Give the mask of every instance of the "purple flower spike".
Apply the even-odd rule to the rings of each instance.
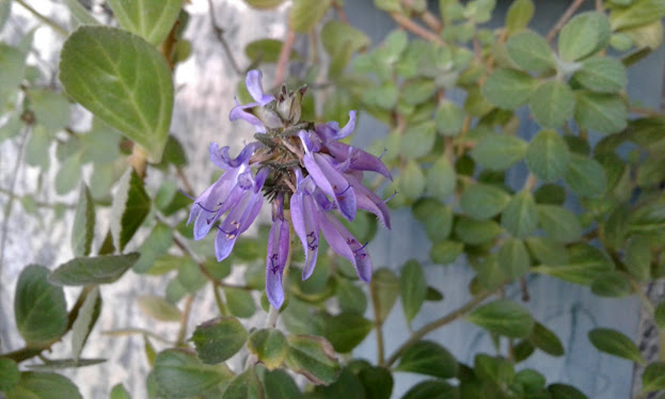
[[[283,274],[287,259],[289,250],[289,225],[283,216],[283,197],[279,196],[273,203],[273,224],[270,231],[268,241],[268,249],[266,261],[266,293],[270,303],[275,309],[280,309],[284,301],[283,282],[282,283]]]
[[[305,280],[309,278],[313,272],[317,260],[319,241],[319,226],[318,219],[323,211],[319,209],[312,194],[316,187],[310,176],[303,179],[300,171],[296,170],[298,185],[298,192],[292,195],[290,205],[292,221],[294,229],[305,251],[305,263],[302,274],[302,279]]]

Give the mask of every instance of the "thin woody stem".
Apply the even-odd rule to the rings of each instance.
[[[291,28],[288,29],[287,35],[280,51],[280,52],[276,68],[274,87],[278,87],[284,82],[286,75],[286,71],[291,52],[296,38],[296,32]]]
[[[442,44],[443,42],[441,38],[435,33],[423,27],[404,15],[394,12],[390,14],[395,21],[403,28],[427,40],[432,41],[436,43]]]
[[[14,1],[20,5],[32,14],[39,20],[49,26],[59,34],[66,37],[70,33],[65,29],[49,18],[40,13],[35,9],[24,1],[22,0],[16,0]]]
[[[546,39],[549,43],[553,40],[556,35],[563,27],[579,8],[585,0],[574,0],[574,1],[565,12],[561,17],[556,24],[550,31],[547,35]]]
[[[221,44],[224,51],[229,61],[234,72],[239,75],[243,75],[243,71],[239,67],[234,57],[231,49],[224,37],[224,29],[220,27],[216,19],[215,15],[215,11],[213,5],[212,0],[208,0],[209,9],[209,13],[213,30],[218,40]]]

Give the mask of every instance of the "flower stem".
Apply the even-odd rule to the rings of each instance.
[[[194,299],[194,295],[191,294],[186,297],[185,307],[181,318],[180,327],[176,343],[176,346],[183,346],[184,344],[187,332],[187,326],[191,312],[192,307]]]
[[[218,287],[214,282],[215,281],[211,281],[213,292],[215,299],[217,305],[221,315],[223,316],[227,316],[229,315],[229,311],[226,305],[219,294]]]
[[[392,366],[407,349],[422,339],[426,335],[431,332],[460,318],[473,309],[486,299],[495,293],[496,290],[492,291],[486,291],[476,296],[461,307],[441,318],[427,324],[413,333],[410,338],[401,345],[388,359],[385,364],[387,366]]]
[[[286,38],[281,48],[276,68],[275,79],[274,87],[278,87],[284,82],[286,75],[286,70],[292,49],[295,42],[296,36],[296,32],[291,28],[289,28]]]
[[[377,337],[376,336],[377,348],[377,362],[378,366],[385,366],[385,354],[383,333],[382,329],[383,321],[379,321],[378,305],[378,299],[375,294],[374,290],[370,290],[370,294],[374,316],[374,320]]]
[[[56,23],[54,21],[38,12],[38,11],[22,0],[15,0],[15,2],[19,4],[32,14],[39,20],[50,27],[58,33],[63,36],[68,36],[69,32]]]

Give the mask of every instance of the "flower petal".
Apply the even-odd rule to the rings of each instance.
[[[355,192],[358,208],[374,213],[385,227],[389,229],[391,228],[389,210],[384,201],[373,192],[365,187],[362,183],[353,176],[346,174],[344,174]]]
[[[389,170],[381,160],[377,157],[360,149],[353,147],[349,156],[350,160],[349,168],[352,169],[364,171],[372,171],[380,174],[392,181],[392,177]]]
[[[335,136],[335,140],[339,140],[344,138],[350,135],[355,130],[356,118],[357,112],[353,110],[349,112],[349,120],[345,126],[337,132]]]
[[[242,164],[247,164],[253,153],[263,145],[258,142],[253,142],[246,145],[235,159],[231,158],[229,154],[229,146],[219,147],[217,143],[211,143],[209,149],[209,154],[213,163],[220,168],[225,170],[238,167]]]
[[[345,227],[334,217],[326,213],[319,219],[320,223],[321,229],[326,239],[335,252],[346,258],[352,262],[360,279],[368,283],[371,279],[372,267],[371,260],[365,248],[365,245],[361,245]]]
[[[310,277],[313,272],[317,260],[319,241],[319,229],[317,215],[317,210],[313,197],[302,192],[292,195],[290,205],[292,222],[294,229],[300,240],[305,253],[305,263],[302,274],[302,279],[304,280]]]
[[[333,166],[331,157],[319,154],[314,154],[314,158],[321,172],[322,173],[312,174],[313,179],[322,189],[326,193],[335,199],[341,213],[350,221],[354,220],[357,211],[357,207],[355,193],[351,188],[350,184],[338,170]],[[332,189],[332,193],[326,191],[319,181],[321,180],[321,176],[324,176],[327,182],[329,182],[328,186]]]
[[[252,97],[260,106],[264,106],[274,100],[274,96],[265,94],[262,85],[262,71],[258,70],[252,70],[247,73],[246,80],[246,86],[249,93]]]
[[[282,278],[289,250],[289,224],[283,219],[278,218],[274,222],[271,228],[268,241],[268,249],[266,261],[266,293],[270,303],[277,309],[281,307],[284,301],[284,295],[282,283]]]
[[[257,103],[250,103],[246,105],[236,105],[231,111],[229,115],[229,121],[235,121],[241,119],[253,125],[258,133],[266,133],[266,128],[262,122],[255,116],[249,112],[245,111],[258,105]]]

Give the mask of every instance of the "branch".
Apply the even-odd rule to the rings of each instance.
[[[289,28],[286,38],[281,48],[276,68],[274,87],[278,87],[284,82],[286,75],[286,70],[292,49],[295,42],[296,36],[296,32],[291,28]]]
[[[220,42],[233,70],[240,76],[244,75],[243,71],[239,67],[237,63],[229,46],[224,37],[224,29],[219,26],[216,19],[213,5],[212,0],[208,0],[209,9],[209,13],[213,30],[219,42]]]
[[[443,40],[435,33],[419,25],[414,22],[409,18],[401,14],[395,12],[389,13],[399,26],[427,40],[432,41],[439,44],[443,44]]]
[[[574,0],[574,1],[565,12],[561,17],[556,24],[550,31],[546,37],[547,42],[551,42],[556,35],[580,7],[585,0]]]
[[[460,318],[473,309],[498,290],[486,291],[478,295],[458,309],[439,319],[427,324],[418,330],[414,332],[410,338],[400,346],[386,362],[385,365],[389,367],[396,362],[399,358],[406,350],[419,341],[426,335],[431,332]]]
[[[65,37],[69,35],[69,32],[58,24],[49,18],[40,13],[35,9],[26,3],[22,0],[16,0],[16,3],[20,4],[23,7],[39,20],[44,23],[50,27],[59,34]]]

